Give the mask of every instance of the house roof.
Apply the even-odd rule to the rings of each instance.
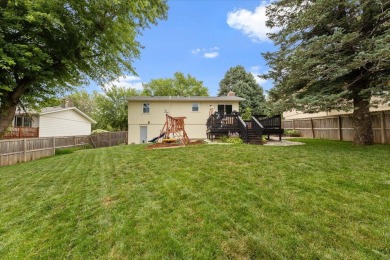
[[[240,97],[234,96],[222,96],[218,97],[212,96],[186,96],[188,97],[180,96],[156,96],[152,97],[148,96],[138,96],[136,97],[130,97],[126,99],[129,101],[161,101],[165,102],[178,101],[186,101],[190,102],[197,101],[243,101],[246,99]]]
[[[65,108],[57,106],[58,107],[49,107],[41,108],[43,109],[39,112],[31,110],[32,111],[27,111],[28,114],[36,114],[41,116],[42,115],[50,114],[60,112],[71,110],[73,110],[80,115],[92,123],[97,123],[97,122],[81,111],[78,108],[74,107],[67,107]],[[17,112],[16,114],[21,114]]]

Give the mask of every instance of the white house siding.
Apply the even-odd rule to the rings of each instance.
[[[66,111],[61,111],[40,115],[39,124],[39,136],[42,137],[64,136],[87,135],[91,135],[91,122],[89,121],[74,110],[64,110]]]
[[[219,104],[225,104],[232,105],[233,110],[239,111],[239,101],[163,101],[129,101],[128,106],[128,136],[129,144],[140,144],[140,126],[147,126],[147,141],[159,135],[166,121],[166,113],[173,117],[186,117],[185,121],[185,129],[189,138],[192,139],[199,139],[206,138],[206,131],[207,129],[206,124],[209,113],[210,105],[214,106],[216,111]],[[143,103],[150,103],[150,113],[143,113]],[[193,112],[192,110],[192,103],[199,103],[199,112]]]
[[[32,117],[32,126],[30,126],[36,128],[39,127],[39,117],[35,115],[33,116]]]

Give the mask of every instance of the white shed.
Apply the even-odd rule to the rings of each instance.
[[[16,112],[15,118],[11,127],[12,131],[6,135],[6,138],[16,138],[39,137],[71,136],[80,135],[90,135],[91,133],[92,124],[97,122],[75,107],[46,107],[41,110],[41,112],[31,111],[27,111],[27,113]]]
[[[39,137],[65,136],[86,135],[91,135],[91,130],[92,124],[97,123],[93,119],[88,116],[75,107],[68,107],[64,108],[60,107],[51,107],[45,108],[39,114],[38,122],[39,126]]]

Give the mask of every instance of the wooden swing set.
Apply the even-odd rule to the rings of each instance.
[[[171,134],[173,139],[176,139],[176,141],[186,145],[189,143],[189,139],[185,130],[184,125],[185,127],[184,120],[187,117],[173,117],[167,114],[166,115],[166,121],[163,128],[160,133],[160,137],[167,139],[169,139]]]

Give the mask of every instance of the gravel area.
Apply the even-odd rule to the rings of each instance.
[[[277,139],[276,140],[272,139],[268,141],[267,142],[267,143],[263,145],[268,146],[287,146],[300,145],[304,145],[304,143],[300,142],[292,141],[290,141],[283,139],[280,141]]]

